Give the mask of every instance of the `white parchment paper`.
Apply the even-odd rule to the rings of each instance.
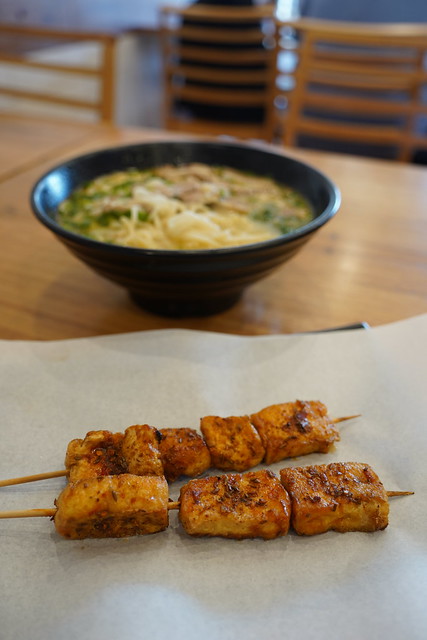
[[[6,640],[119,639],[274,639],[426,639],[427,631],[426,443],[427,439],[427,315],[375,329],[312,335],[245,337],[179,330],[157,331],[49,343],[0,341],[0,479],[62,468],[67,441],[98,428],[122,431],[129,425],[143,422],[159,427],[198,427],[200,417],[207,414],[232,415],[253,412],[273,403],[301,399],[324,400],[333,416],[361,413],[361,418],[341,424],[342,438],[333,452],[286,461],[272,466],[274,472],[285,466],[343,461],[367,462],[376,470],[387,489],[414,490],[415,496],[392,499],[389,528],[377,533],[326,534],[304,538],[294,534],[272,541],[252,540],[192,539],[183,532],[175,512],[170,513],[170,529],[160,534],[130,539],[69,541],[59,538],[48,518],[0,520],[1,567],[0,636]],[[0,489],[1,510],[49,507],[66,482],[61,478]],[[171,485],[171,498],[177,497],[182,481]]]

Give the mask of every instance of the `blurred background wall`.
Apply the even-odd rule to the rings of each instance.
[[[299,7],[301,15],[311,17],[345,21],[376,22],[427,22],[427,0],[357,0],[354,2],[347,0],[300,0]]]
[[[189,0],[0,0],[0,22],[50,26],[60,28],[96,30],[124,30],[118,41],[117,58],[116,122],[121,125],[162,127],[162,109],[161,60],[159,40],[156,31],[159,6],[163,4],[174,4],[180,6],[189,4]],[[342,0],[277,0],[278,13],[283,20],[300,15],[341,20],[397,22],[427,22],[427,0],[357,0],[353,2]],[[78,63],[91,62],[91,58],[97,54],[96,50],[76,44],[69,44],[29,53],[37,58],[48,62],[69,57]],[[9,75],[13,83],[22,82],[24,86],[44,82],[43,74],[35,72],[29,77],[20,78],[15,69],[1,64],[0,73]],[[91,88],[84,85],[73,87],[69,81],[63,91],[72,91],[76,97],[87,95]],[[31,113],[40,112],[36,105],[27,108]],[[9,100],[6,109],[18,107]],[[4,106],[0,99],[0,109]],[[260,3],[266,0],[255,0]]]
[[[174,4],[178,6],[189,3],[183,0],[104,0],[0,0],[0,21],[7,22],[18,21],[23,23],[53,25],[66,27],[72,24],[77,27],[122,28],[137,24],[156,26],[158,8],[160,4]],[[382,22],[427,22],[427,0],[357,0],[353,2],[346,0],[278,0],[279,11],[289,15],[298,11],[303,15],[328,19]]]
[[[155,26],[157,22],[157,12],[162,0],[0,0],[0,21],[7,22],[19,22],[25,24],[34,24],[53,25],[57,27],[93,28],[101,29],[124,28],[140,24],[147,26]],[[167,4],[173,4],[182,5],[184,0],[167,0]]]

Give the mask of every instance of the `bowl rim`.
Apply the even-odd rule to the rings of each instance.
[[[341,191],[333,181],[320,170],[308,163],[295,158],[265,143],[261,145],[244,142],[235,142],[184,138],[186,139],[164,139],[130,144],[105,147],[86,153],[71,157],[58,164],[54,165],[40,176],[32,187],[30,195],[30,202],[33,213],[39,221],[53,232],[66,240],[97,250],[106,249],[115,255],[137,255],[166,257],[177,256],[187,257],[196,256],[227,256],[227,255],[262,251],[269,247],[275,248],[310,234],[320,228],[338,212],[341,204]],[[330,202],[320,215],[301,227],[292,231],[274,238],[254,243],[217,248],[199,249],[160,249],[124,246],[102,242],[68,230],[63,227],[53,218],[39,207],[38,202],[43,185],[47,178],[57,171],[66,167],[70,167],[77,162],[94,160],[101,155],[111,152],[121,153],[150,146],[165,146],[174,145],[210,146],[243,149],[247,148],[268,155],[273,155],[287,159],[298,165],[315,173],[323,179],[330,196]]]

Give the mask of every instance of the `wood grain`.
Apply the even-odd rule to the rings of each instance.
[[[11,51],[4,52],[0,47],[0,62],[18,71],[25,70],[43,69],[49,81],[48,91],[43,90],[37,82],[32,86],[11,86],[9,78],[0,76],[0,95],[16,98],[25,103],[51,104],[71,107],[78,118],[79,108],[85,113],[91,113],[97,121],[114,121],[115,54],[117,33],[107,33],[58,29],[52,26],[46,27],[0,23],[0,38],[11,39]],[[46,46],[51,42],[59,46],[78,41],[98,46],[99,55],[95,64],[82,68],[80,64],[69,62],[65,64],[60,62],[48,63],[33,60],[24,53],[32,48],[36,51]],[[90,75],[96,82],[98,89],[98,96],[93,100],[90,95],[78,99],[57,91],[58,77],[64,76],[68,77],[72,75],[79,77]]]
[[[226,134],[245,139],[257,138],[269,141],[273,140],[275,125],[276,69],[277,63],[275,47],[263,47],[267,30],[272,40],[275,33],[275,6],[273,2],[267,5],[244,7],[215,7],[192,5],[188,7],[164,6],[159,13],[163,68],[163,99],[164,127],[171,131],[186,131],[191,133],[217,135]],[[182,101],[221,108],[228,107],[258,107],[265,115],[258,121],[247,121],[234,118],[222,121],[193,111],[190,118],[176,105]],[[242,28],[237,30],[223,25],[238,23]],[[224,69],[229,63],[232,59],[232,69]],[[261,80],[258,74],[261,67]]]
[[[61,124],[25,118],[14,119],[13,149],[7,135],[12,119],[0,116],[0,136],[14,155],[14,175],[0,177],[0,237],[4,240],[0,257],[0,338],[50,340],[173,327],[249,335],[288,333],[319,330],[357,321],[365,321],[374,326],[399,320],[427,312],[427,217],[425,213],[425,195],[427,191],[427,172],[425,168],[398,163],[322,153],[292,150],[287,152],[319,168],[338,184],[342,192],[342,206],[338,214],[290,261],[264,280],[247,289],[240,302],[226,312],[205,318],[169,319],[146,313],[134,304],[123,289],[93,273],[66,250],[64,246],[34,218],[29,206],[29,193],[37,178],[54,164],[80,153],[118,144],[178,137],[169,133],[138,129],[122,129],[108,125],[65,124],[61,134]],[[45,141],[45,148],[40,152],[37,140]],[[71,125],[74,131],[74,141],[68,138]]]
[[[426,24],[371,24],[303,19],[277,23],[278,30],[294,29],[296,43],[295,52],[299,62],[295,67],[293,89],[286,95],[289,102],[283,125],[283,143],[296,146],[300,136],[310,135],[312,147],[315,140],[358,142],[366,147],[377,144],[385,147],[390,157],[409,162],[418,150],[427,148],[427,141],[418,121],[425,112],[423,88],[427,76],[424,67],[425,44],[427,36]],[[287,53],[286,39],[276,38],[276,56]],[[283,74],[276,64],[278,76]]]

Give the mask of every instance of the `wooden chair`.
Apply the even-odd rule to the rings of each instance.
[[[240,138],[272,139],[274,122],[273,111],[273,86],[275,79],[274,22],[274,5],[238,7],[194,5],[187,8],[162,7],[160,16],[164,70],[164,126],[171,130],[214,135],[229,135]],[[260,114],[258,121],[244,121],[252,109]],[[227,111],[232,110],[235,114],[227,119]]]
[[[116,36],[112,34],[90,33],[67,31],[41,27],[31,27],[8,24],[0,24],[0,64],[4,67],[0,74],[0,97],[5,95],[13,107],[14,103],[45,105],[49,115],[55,105],[59,113],[62,108],[77,118],[79,113],[87,113],[95,119],[102,121],[112,121],[114,114],[114,67]],[[96,52],[94,63],[86,66],[79,61],[56,62],[41,54],[48,52],[50,47],[76,44],[94,43]],[[58,93],[59,77],[64,75],[69,82],[71,77],[82,79],[94,79],[97,90],[93,98]],[[27,80],[37,74],[43,75],[43,82],[35,81],[31,83]],[[22,72],[24,79],[19,87],[16,79]],[[43,89],[43,83],[49,87]],[[25,70],[32,72],[25,75]]]
[[[426,128],[423,124],[427,111],[423,90],[427,83],[427,75],[425,66],[427,45],[427,25],[393,24],[359,24],[302,19],[294,22],[278,22],[277,27],[282,37],[278,38],[277,55],[284,51],[293,40],[297,59],[292,88],[282,93],[288,104],[283,123],[283,141],[285,145],[329,148],[333,140],[337,150],[380,156],[410,162],[416,150],[427,148]]]

